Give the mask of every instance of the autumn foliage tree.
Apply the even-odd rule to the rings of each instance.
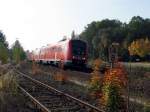
[[[129,47],[128,48],[128,49],[130,53],[130,55],[140,55],[138,56],[142,57],[146,56],[149,52],[150,54],[150,41],[147,37],[146,39],[139,39],[135,41],[133,41]]]
[[[114,42],[118,43],[120,44],[120,48],[117,50],[119,51],[118,54],[124,61],[129,61],[128,48],[131,42],[135,41],[135,40],[147,37],[149,40],[150,38],[150,19],[148,18],[143,18],[139,16],[135,16],[131,18],[131,20],[127,23],[125,23],[118,20],[105,19],[100,21],[94,21],[89,24],[86,25],[85,29],[81,32],[80,37],[80,38],[88,43],[88,52],[89,59],[93,60],[94,59],[99,57],[104,60],[108,61],[108,49],[110,44]]]
[[[102,97],[101,97],[100,101],[103,106],[104,109],[108,112],[125,112],[126,110],[125,100],[122,96],[126,95],[125,94],[126,83],[127,83],[126,73],[124,69],[121,65],[116,65],[118,66],[107,70],[105,73],[103,81],[102,93]]]

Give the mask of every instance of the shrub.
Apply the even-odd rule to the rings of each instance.
[[[103,106],[106,111],[107,109],[107,112],[121,112],[121,110],[126,110],[125,101],[122,97],[124,95],[125,95],[124,91],[126,87],[127,80],[126,73],[122,66],[121,67],[120,65],[115,68],[110,69],[105,72],[103,83],[102,92],[102,96],[100,100],[100,101]]]

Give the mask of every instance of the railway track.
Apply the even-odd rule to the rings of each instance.
[[[47,112],[104,112],[104,111],[94,106],[76,98],[70,95],[56,89],[39,81],[34,79],[27,75],[16,70],[17,73],[19,78],[19,87],[25,95],[29,97],[34,103],[40,111]]]

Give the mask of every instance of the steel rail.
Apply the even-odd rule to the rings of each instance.
[[[37,107],[40,107],[42,111],[43,110],[45,112],[52,112],[42,104],[31,95],[29,94],[31,93],[29,93],[24,89],[20,86],[18,84],[18,88],[27,96],[35,103],[39,106]]]
[[[98,108],[88,103],[74,97],[68,94],[56,89],[55,88],[41,82],[37,80],[32,78],[33,77],[28,76],[25,74],[17,70],[15,71],[17,72],[26,78],[32,81],[33,82],[34,82],[44,87],[45,88],[49,89],[47,90],[52,90],[67,97],[85,106],[86,107],[90,108],[99,112],[105,112],[105,111]]]

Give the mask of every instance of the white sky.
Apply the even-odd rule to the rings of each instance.
[[[132,16],[136,16],[139,15],[145,18],[146,17],[150,17],[149,8],[150,3],[148,1],[144,0],[89,0],[0,0],[0,30],[2,30],[6,36],[7,40],[8,41],[10,45],[18,38],[21,43],[25,49],[34,50],[32,49],[38,48],[44,45],[59,41],[64,35],[69,36],[70,36],[73,29],[77,33],[79,33],[84,30],[84,27],[91,22],[95,20],[101,20],[106,18],[113,19],[118,19],[122,21],[128,21],[130,20]]]

